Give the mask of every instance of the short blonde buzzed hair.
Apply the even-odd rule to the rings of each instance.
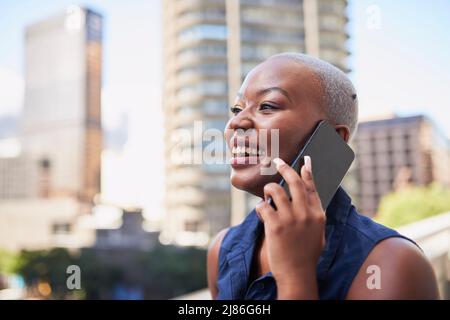
[[[344,72],[331,64],[325,61],[305,54],[293,52],[286,52],[271,56],[269,59],[279,57],[288,58],[293,60],[310,69],[319,79],[322,85],[324,92],[323,110],[327,116],[329,121],[335,124],[342,124],[347,126],[350,130],[350,136],[351,138],[357,129],[358,109],[358,100],[355,88],[350,80]]]

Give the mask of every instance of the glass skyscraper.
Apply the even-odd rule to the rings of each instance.
[[[34,196],[73,196],[82,201],[90,202],[96,194],[100,192],[100,161],[102,145],[101,120],[101,65],[102,43],[102,17],[93,11],[73,6],[63,14],[29,26],[26,31],[26,79],[25,102],[20,135],[23,157],[31,161],[40,173],[35,184]]]

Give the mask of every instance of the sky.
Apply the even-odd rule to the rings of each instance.
[[[450,27],[450,1],[444,0],[427,1],[423,0],[371,1],[351,1],[349,30],[351,35],[349,46],[351,52],[350,65],[354,71],[350,75],[356,87],[360,100],[360,114],[363,118],[385,112],[392,112],[402,115],[423,113],[431,117],[446,135],[450,136],[450,102],[450,35],[448,31]],[[370,16],[374,7],[378,9],[380,20],[378,28],[372,27]]]
[[[123,115],[128,115],[128,140],[122,152],[114,151],[105,152],[103,156],[103,190],[106,198],[144,206],[147,216],[161,216],[164,179],[162,174],[164,167],[162,135],[163,135],[161,98],[162,80],[162,33],[161,2],[157,0],[38,0],[0,0],[0,116],[19,113],[23,102],[24,82],[23,78],[24,64],[24,30],[27,25],[62,12],[71,4],[86,6],[104,15],[104,68],[102,88],[102,114],[105,127],[112,128],[118,126]],[[375,117],[381,114],[394,113],[401,115],[425,114],[431,118],[446,135],[450,137],[450,92],[450,18],[450,0],[396,0],[354,0],[349,2],[349,65],[352,71],[349,75],[355,85],[359,97],[360,119]]]

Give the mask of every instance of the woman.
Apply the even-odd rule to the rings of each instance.
[[[344,73],[324,61],[297,53],[286,53],[273,56],[256,67],[247,75],[231,109],[233,115],[227,124],[226,139],[230,148],[233,152],[231,182],[235,187],[253,194],[263,199],[241,224],[224,230],[217,235],[208,252],[208,284],[213,299],[438,299],[438,291],[434,274],[429,262],[414,242],[392,230],[358,214],[344,190],[339,188],[326,210],[322,208],[314,184],[311,168],[314,164],[314,159],[305,158],[305,164],[299,174],[286,164],[292,160],[317,123],[324,119],[332,123],[340,136],[347,142],[355,131],[357,120],[357,98],[353,86]],[[248,143],[248,136],[237,132],[262,132],[262,130],[279,129],[279,157],[272,156],[269,149],[258,146],[256,163],[250,162],[249,154],[235,148],[237,144]],[[272,162],[276,164],[278,175],[261,175],[261,169]],[[285,192],[277,183],[282,176],[287,181],[292,197],[290,202]],[[277,206],[276,210],[267,203],[268,197],[272,197]],[[268,134],[268,146],[272,142]]]

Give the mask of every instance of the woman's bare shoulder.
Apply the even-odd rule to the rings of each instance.
[[[364,262],[353,282],[347,295],[347,299],[438,299],[439,296],[436,279],[431,265],[428,259],[418,247],[410,241],[400,237],[394,237],[383,240],[376,245]]]
[[[229,229],[229,227],[220,231],[211,242],[208,249],[207,260],[207,275],[208,285],[212,298],[215,299],[217,292],[217,285],[218,265],[218,261],[220,248],[222,241]]]
[[[218,252],[220,248],[222,241],[229,229],[230,228],[224,228],[226,229],[222,229],[214,238],[211,242],[208,249],[208,255],[211,254],[217,254],[218,256]]]

